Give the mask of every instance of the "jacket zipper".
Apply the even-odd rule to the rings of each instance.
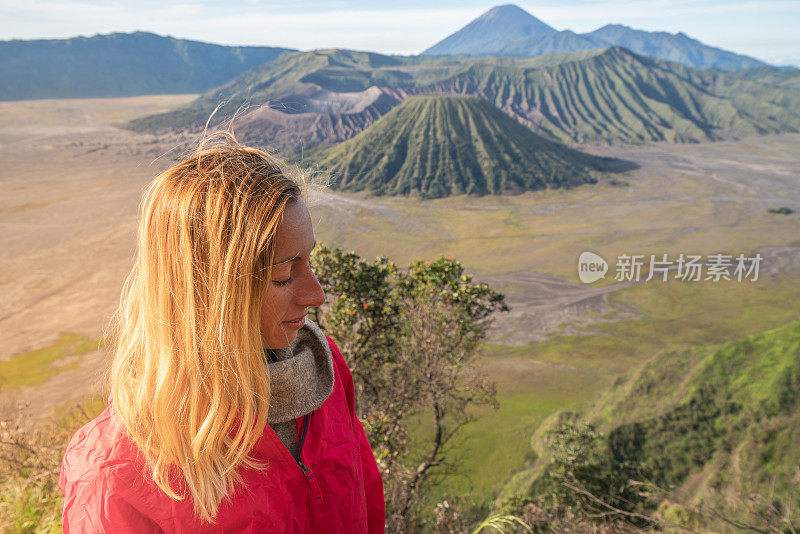
[[[301,453],[308,427],[311,413],[305,415],[305,417],[297,454],[295,459],[303,474],[311,486],[312,494],[314,502],[321,503],[323,502],[322,495],[318,482],[315,475],[310,468],[303,463],[301,459]]]
[[[309,468],[301,461],[301,455],[302,447],[304,442],[308,427],[310,419],[311,413],[305,415],[302,432],[300,440],[297,454],[295,457],[295,459],[305,476]]]

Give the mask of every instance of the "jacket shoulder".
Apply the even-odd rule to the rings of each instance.
[[[332,352],[332,353],[337,354],[341,357],[341,353],[337,346],[335,342],[331,337],[326,334],[324,334],[325,337]]]
[[[70,485],[79,484],[83,485],[101,480],[107,481],[111,473],[119,474],[124,471],[132,471],[136,462],[136,457],[132,445],[123,428],[113,415],[113,408],[109,404],[101,414],[84,425],[72,436],[63,455],[59,480],[59,485],[64,492],[68,491]]]
[[[117,534],[145,534],[162,532],[155,520],[164,514],[165,510],[159,507],[149,486],[142,478],[144,464],[123,426],[113,414],[113,409],[110,404],[102,413],[79,429],[72,437],[64,453],[58,484],[65,498],[62,513],[62,527],[64,533],[79,532],[113,532]]]
[[[325,334],[332,356],[333,364],[336,371],[335,375],[341,376],[345,382],[350,382],[352,385],[352,376],[351,371],[345,359],[340,350],[332,338]]]

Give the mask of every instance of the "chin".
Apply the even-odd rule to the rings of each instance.
[[[285,333],[281,336],[276,336],[269,344],[264,346],[273,349],[282,349],[287,347],[296,339],[297,335],[297,331],[291,331],[291,333]]]

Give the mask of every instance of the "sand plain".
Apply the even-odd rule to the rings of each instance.
[[[511,197],[459,197],[425,202],[406,198],[374,198],[323,191],[312,192],[311,204],[318,240],[355,251],[368,258],[384,254],[401,264],[417,258],[448,254],[462,261],[470,273],[505,292],[512,311],[498,319],[490,340],[499,346],[525,347],[565,334],[579,334],[595,323],[632,320],[643,315],[640,307],[613,297],[635,283],[610,279],[590,285],[579,283],[575,272],[579,252],[590,249],[609,260],[622,253],[762,253],[764,281],[797,276],[800,263],[800,133],[705,144],[583,147],[590,152],[636,161],[641,168],[574,190],[542,191]],[[138,205],[145,185],[178,156],[185,139],[132,133],[119,127],[130,118],[168,109],[193,99],[194,94],[113,99],[51,100],[0,103],[0,362],[53,344],[64,331],[99,340],[116,303],[134,254]],[[37,385],[0,391],[0,400],[34,401],[39,415],[72,398],[101,390],[108,357],[103,347],[79,357],[76,365]],[[553,364],[510,358],[499,363],[494,373],[501,378],[521,365],[533,373],[553,375]],[[783,206],[796,210],[792,215],[773,215],[767,209]],[[612,178],[628,185],[612,185]]]

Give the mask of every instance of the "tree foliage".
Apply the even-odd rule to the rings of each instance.
[[[605,502],[625,512],[640,512],[647,501],[646,495],[641,485],[633,481],[644,478],[638,463],[615,458],[606,436],[597,430],[593,424],[578,420],[576,414],[566,413],[555,427],[548,432],[546,441],[548,452],[552,459],[547,479],[550,484],[549,494],[556,505],[578,506],[592,512],[595,504],[586,499],[585,493],[575,492],[574,487],[580,487],[583,491],[595,496],[602,496]]]
[[[508,311],[503,296],[484,283],[475,283],[459,262],[445,256],[432,261],[414,260],[407,269],[402,269],[383,256],[370,263],[354,253],[319,245],[312,256],[312,266],[329,299],[326,305],[316,311],[316,320],[329,335],[336,339],[351,368],[358,396],[357,409],[375,453],[384,478],[387,503],[387,522],[390,530],[409,530],[420,520],[425,499],[435,473],[453,467],[447,446],[463,427],[475,419],[469,407],[481,405],[497,406],[495,387],[476,372],[471,363],[488,331],[495,311]],[[408,438],[411,420],[428,422],[433,430],[422,440]]]

